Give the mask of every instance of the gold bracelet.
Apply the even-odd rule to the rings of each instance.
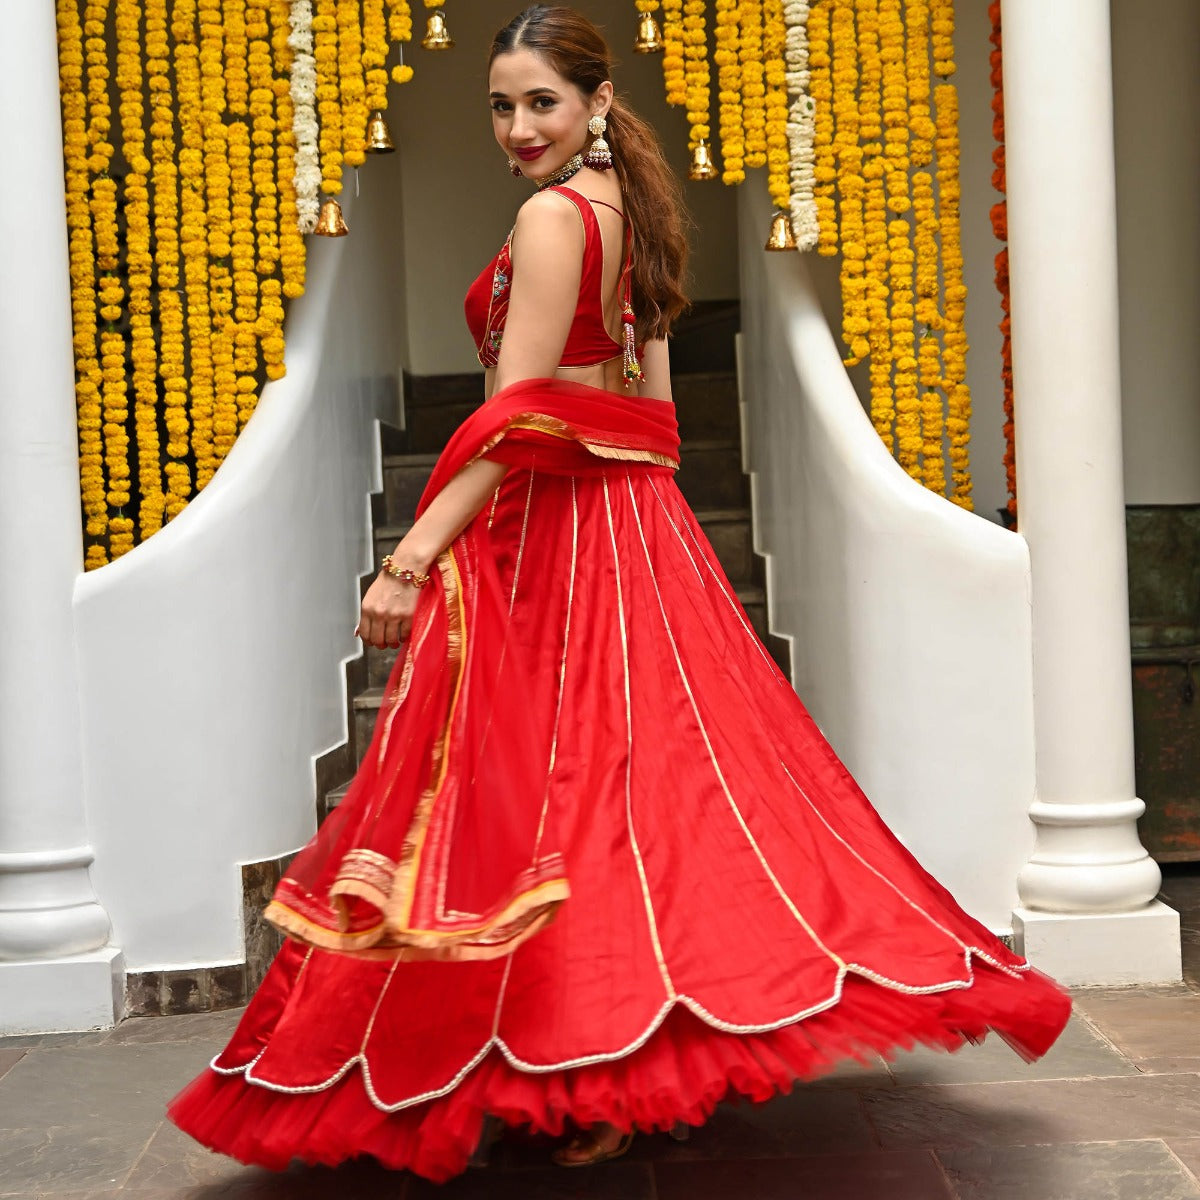
[[[422,588],[430,582],[430,574],[418,572],[408,568],[401,568],[395,565],[392,555],[387,553],[382,560],[382,567],[390,575],[412,585],[417,588]]]

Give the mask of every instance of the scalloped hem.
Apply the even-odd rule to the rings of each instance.
[[[1028,1063],[1040,1058],[1058,1037],[1072,1012],[1069,993],[1031,966],[1020,982],[987,967],[977,971],[971,988],[923,994],[896,993],[855,975],[847,976],[840,1003],[773,1031],[743,1035],[714,1029],[685,1007],[676,1004],[650,1039],[622,1059],[537,1074],[515,1068],[494,1046],[450,1093],[392,1113],[379,1109],[368,1094],[361,1071],[350,1069],[319,1092],[285,1093],[259,1086],[240,1075],[207,1070],[170,1102],[167,1114],[180,1128],[207,1147],[247,1163],[281,1171],[294,1159],[331,1166],[365,1154],[391,1169],[407,1169],[439,1183],[463,1171],[477,1143],[485,1113],[509,1123],[558,1136],[568,1120],[583,1127],[604,1120],[623,1130],[666,1130],[679,1121],[700,1125],[724,1098],[763,1102],[850,1059],[864,1062],[921,1044],[951,1053],[994,1032]]]

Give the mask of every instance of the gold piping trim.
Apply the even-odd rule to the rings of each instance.
[[[634,518],[667,635],[670,642],[680,679],[688,696],[695,720],[703,738],[714,773],[741,829],[765,872],[788,909],[810,936],[821,951],[845,970],[848,964],[825,945],[781,885],[739,810],[722,772],[679,655],[677,643],[666,614],[644,533],[631,480],[627,473],[626,478]]]
[[[613,554],[619,624],[621,638],[627,734],[625,761],[625,800],[627,828],[637,868],[648,925],[658,966],[669,1000],[674,1000],[677,995],[663,954],[651,897],[648,889],[643,862],[633,825],[631,793],[632,743],[632,726],[628,645],[620,565],[612,517],[607,474],[602,479],[607,517]]]

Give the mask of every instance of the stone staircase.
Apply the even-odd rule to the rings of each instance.
[[[767,633],[764,561],[753,551],[748,478],[742,473],[736,374],[727,370],[674,374],[672,385],[680,423],[682,451],[677,481],[716,552],[751,623],[785,674],[791,670],[787,642]],[[482,385],[480,375],[408,379],[406,389],[406,430],[385,433],[384,490],[372,496],[373,534],[377,561],[394,548],[413,521],[416,505],[442,446],[460,422],[480,401]],[[348,743],[327,754],[318,763],[318,821],[341,801],[371,738],[387,680],[398,651],[368,648],[364,656],[347,667],[350,714]],[[374,577],[373,572],[360,581],[363,593]]]

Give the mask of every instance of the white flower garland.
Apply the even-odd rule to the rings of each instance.
[[[293,0],[289,15],[290,32],[287,43],[294,53],[290,76],[290,93],[293,104],[293,131],[296,143],[294,180],[298,215],[297,227],[301,233],[311,233],[315,230],[319,214],[321,177],[318,141],[319,128],[315,106],[316,68],[313,49],[312,12],[311,0]]]
[[[787,130],[790,154],[791,212],[793,231],[799,250],[811,250],[817,246],[819,229],[814,190],[815,184],[814,162],[815,102],[808,92],[810,80],[807,28],[810,6],[809,0],[784,0],[786,77],[786,86],[791,98]]]

